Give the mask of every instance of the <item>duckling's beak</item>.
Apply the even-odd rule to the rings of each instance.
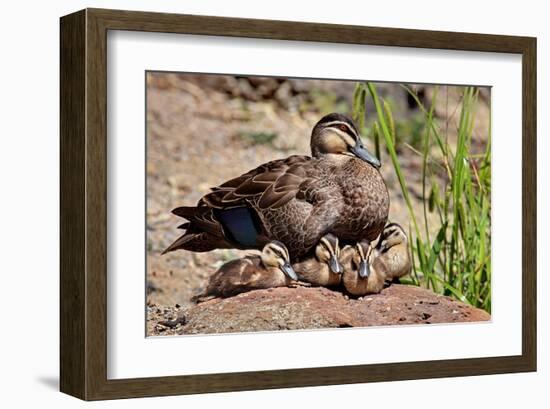
[[[299,279],[296,273],[290,263],[286,262],[281,266],[281,270],[289,277],[293,280],[298,281]]]
[[[361,259],[359,265],[359,270],[358,272],[360,277],[364,279],[368,278],[370,274],[370,267],[369,260],[373,250],[372,246],[369,244],[365,255]]]
[[[380,161],[365,148],[360,138],[357,138],[355,146],[349,148],[354,155],[370,164],[376,168],[380,168],[381,164]]]
[[[367,261],[363,260],[361,260],[359,266],[359,276],[364,279],[368,278],[370,274],[370,267]]]
[[[335,274],[340,274],[344,271],[343,270],[342,266],[335,255],[332,255],[330,258],[329,263],[329,267],[331,271]]]

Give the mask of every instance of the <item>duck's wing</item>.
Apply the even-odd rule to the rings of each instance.
[[[215,188],[201,199],[201,204],[218,209],[225,209],[242,206],[252,202],[260,209],[274,209],[282,206],[308,188],[310,183],[307,174],[307,169],[311,161],[311,157],[295,155],[284,159],[268,162],[236,178],[230,180]]]
[[[312,157],[295,155],[284,159],[268,162],[236,178],[230,180],[212,189],[212,191],[201,198],[197,206],[175,208],[173,213],[188,220],[190,224],[183,224],[187,231],[164,251],[167,252],[180,249],[195,251],[209,251],[216,248],[261,248],[270,238],[258,214],[262,210],[279,208],[295,198],[302,201],[312,201],[315,189],[310,188],[315,185],[309,171],[313,165]]]

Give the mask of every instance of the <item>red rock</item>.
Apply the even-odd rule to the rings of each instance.
[[[467,305],[448,297],[438,295],[428,290],[418,287],[394,284],[384,290],[379,294],[369,295],[359,299],[346,298],[342,293],[325,288],[288,288],[284,287],[243,293],[231,298],[210,300],[187,309],[184,313],[186,324],[177,330],[179,334],[217,333],[347,327],[362,327],[367,326],[448,323],[486,321],[492,318],[487,312]]]

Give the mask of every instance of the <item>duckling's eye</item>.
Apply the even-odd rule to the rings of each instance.
[[[345,132],[347,131],[347,127],[344,125],[340,125],[339,128],[340,130]]]

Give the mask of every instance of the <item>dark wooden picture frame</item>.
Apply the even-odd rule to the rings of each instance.
[[[62,392],[89,400],[323,385],[536,371],[536,39],[525,37],[304,23],[96,9],[86,9],[61,18],[60,58],[61,144],[61,211],[60,366],[60,388]],[[107,175],[106,171],[107,65],[107,30],[123,30],[356,44],[435,49],[512,53],[522,55],[522,241],[522,355],[497,357],[281,370],[112,380],[107,378],[107,310],[106,305],[107,283]]]

